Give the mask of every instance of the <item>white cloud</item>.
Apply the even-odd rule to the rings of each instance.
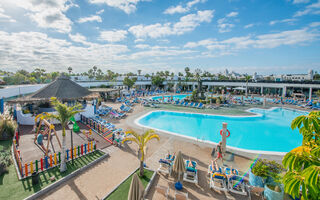
[[[186,7],[183,7],[180,5],[176,6],[172,6],[165,10],[164,13],[164,14],[168,14],[183,13],[187,12],[190,10]]]
[[[149,37],[154,38],[158,38],[171,35],[181,35],[185,33],[185,32],[189,32],[192,31],[203,22],[210,22],[213,17],[214,10],[205,10],[203,11],[199,11],[195,14],[191,14],[181,17],[179,21],[173,24],[171,23],[162,24],[158,23],[150,25],[145,26],[143,25],[138,25],[130,27],[129,30],[136,38],[144,38]]]
[[[136,39],[135,38],[134,43],[144,42],[146,40],[142,39]]]
[[[320,26],[320,22],[312,22],[312,23],[308,25],[311,27],[316,27]]]
[[[80,71],[87,71],[88,66],[99,65],[106,65],[112,62],[120,61],[124,60],[124,54],[128,52],[128,48],[124,45],[106,44],[88,43],[89,46],[84,47],[78,46],[73,46],[72,43],[62,39],[53,38],[43,33],[35,32],[27,32],[9,33],[0,31],[0,52],[1,50],[0,58],[2,67],[5,67],[9,69],[15,69],[19,66],[20,69],[32,70],[33,66],[45,66],[48,71],[61,70],[66,70],[66,66],[70,66],[75,68]],[[70,37],[79,42],[85,42],[85,38],[80,35],[76,34],[74,35],[70,35]]]
[[[114,31],[101,31],[100,34],[100,40],[104,40],[110,42],[117,42],[121,41],[125,39],[128,32],[125,30],[116,30]]]
[[[129,14],[135,12],[136,8],[138,3],[144,1],[151,1],[149,0],[89,0],[90,3],[95,4],[107,4],[108,6],[117,8],[124,11],[125,13]]]
[[[291,18],[287,19],[279,20],[269,21],[271,22],[268,24],[273,25],[280,23],[294,23],[292,22],[297,21],[297,19]]]
[[[199,3],[203,3],[207,1],[205,0],[192,0],[194,1],[189,1],[186,5],[186,6],[179,5],[175,6],[172,6],[168,8],[164,11],[164,14],[172,14],[170,15],[177,13],[185,13],[189,11],[190,11],[191,8],[195,5]]]
[[[256,25],[252,23],[250,24],[248,24],[243,27],[246,29],[250,28]]]
[[[103,13],[104,11],[104,9],[102,9],[96,12],[97,15],[98,13],[98,15]]]
[[[320,13],[320,0],[318,0],[318,1],[307,6],[306,7],[304,10],[297,11],[294,15],[294,17],[298,17],[310,14],[314,14],[319,15]]]
[[[221,33],[230,32],[234,26],[234,24],[228,23],[227,18],[222,18],[217,21],[218,25],[219,32]]]
[[[6,15],[4,10],[1,6],[0,4],[0,22],[16,22],[16,20],[11,17],[12,16]]]
[[[91,15],[93,16],[80,18],[79,19],[77,22],[79,23],[92,22],[93,21],[102,22],[102,20],[100,16],[96,15]]]
[[[135,48],[141,49],[145,49],[150,48],[150,46],[146,44],[139,44],[135,45]]]
[[[81,43],[86,45],[90,45],[91,44],[86,41],[86,37],[78,33],[74,34],[75,35],[70,34],[68,35],[71,40],[75,42]]]
[[[311,31],[307,29],[298,29],[296,30],[285,31],[277,33],[266,34],[255,36],[251,35],[239,37],[233,37],[225,40],[219,41],[215,39],[209,39],[203,40],[196,42],[189,42],[184,45],[185,48],[192,48],[203,47],[209,50],[207,53],[207,57],[209,54],[210,56],[215,55],[214,57],[234,53],[242,49],[251,48],[273,48],[284,45],[303,45],[309,42],[316,40],[320,35]]]
[[[293,0],[293,4],[307,3],[311,0]]]
[[[217,21],[218,25],[218,29],[220,33],[230,32],[235,25],[229,21],[231,21],[230,17],[231,18],[235,18],[234,17],[238,16],[239,13],[237,12],[231,12],[227,14],[226,17],[222,18]]]
[[[29,17],[35,22],[36,22],[39,27],[44,28],[48,28],[53,29],[59,32],[66,33],[70,32],[72,28],[71,27],[72,23],[70,19],[64,14],[69,8],[74,7],[79,7],[70,0],[48,0],[44,1],[26,0],[23,1],[18,1],[15,5],[20,7],[26,10]]]
[[[238,14],[238,12],[230,12],[230,13],[225,16],[227,17],[236,17]]]

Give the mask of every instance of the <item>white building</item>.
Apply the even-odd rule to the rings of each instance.
[[[94,79],[90,79],[89,76],[70,76],[70,78],[71,80],[76,82],[79,81],[91,81]]]

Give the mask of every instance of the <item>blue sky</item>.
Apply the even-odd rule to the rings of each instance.
[[[256,71],[260,74],[295,73],[306,73],[309,68],[320,72],[320,0],[190,0],[15,0],[0,0],[0,69],[11,70],[24,69],[31,70],[36,67],[45,68],[49,71],[65,71],[69,65],[77,72],[83,72],[95,65],[105,71],[109,69],[118,72],[135,72],[139,69],[146,73],[160,70],[181,71],[187,66],[192,69],[199,68],[215,73],[222,71],[226,68],[238,72],[251,74]]]

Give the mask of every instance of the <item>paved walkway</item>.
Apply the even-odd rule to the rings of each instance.
[[[109,152],[110,156],[99,163],[79,176],[72,179],[63,184],[57,189],[48,194],[44,197],[42,199],[54,200],[59,199],[69,199],[67,200],[78,199],[84,200],[86,199],[90,200],[103,198],[104,196],[114,188],[133,171],[139,166],[139,162],[136,155],[117,149],[113,149],[117,147],[109,147],[108,150],[103,150]]]

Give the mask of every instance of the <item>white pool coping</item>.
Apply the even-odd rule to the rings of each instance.
[[[218,143],[207,140],[202,140],[189,136],[187,136],[173,132],[160,129],[140,124],[139,121],[143,118],[155,112],[167,112],[178,113],[191,114],[200,115],[215,116],[230,117],[237,118],[258,117],[262,117],[263,115],[259,113],[254,113],[250,110],[274,110],[282,107],[272,107],[268,109],[256,108],[251,108],[246,110],[246,111],[254,114],[256,114],[251,116],[237,115],[229,116],[231,115],[221,115],[213,114],[193,113],[187,112],[175,111],[161,110],[151,111],[141,116],[134,120],[134,123],[139,126],[145,128],[152,129],[165,133],[180,137],[185,138],[199,142],[199,141],[208,144],[212,145],[217,145]],[[270,155],[283,156],[289,152],[264,151],[255,150],[251,150],[240,148],[235,147],[227,145],[227,148],[231,150],[238,151],[246,153],[261,154],[266,155]],[[287,108],[282,108],[283,109],[293,110],[301,112],[308,112],[295,109]]]

